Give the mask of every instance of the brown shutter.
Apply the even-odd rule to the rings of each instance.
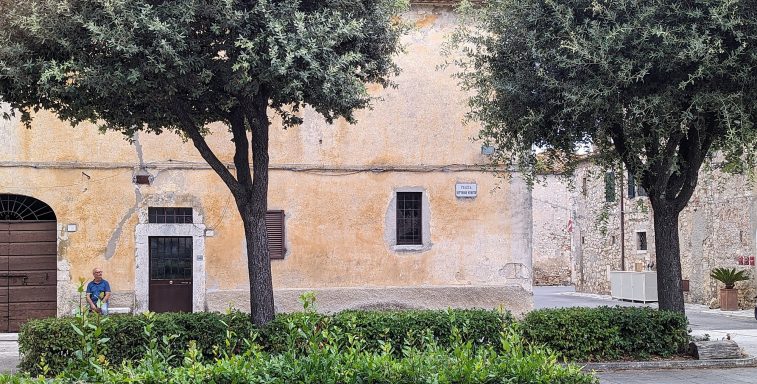
[[[276,210],[272,211],[268,211],[266,215],[266,222],[269,246],[270,259],[284,259],[286,251],[285,244],[285,215],[283,210]]]

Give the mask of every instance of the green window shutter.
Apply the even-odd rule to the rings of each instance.
[[[636,194],[636,187],[635,182],[634,175],[629,172],[628,175],[628,179],[627,184],[628,182],[627,191],[627,195],[629,199],[635,198]]]
[[[610,171],[611,172],[606,172],[605,177],[605,196],[606,202],[612,202],[616,201],[615,181],[615,177],[614,173]]]

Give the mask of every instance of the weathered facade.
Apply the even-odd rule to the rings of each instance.
[[[621,175],[618,170],[609,173],[585,162],[572,177],[571,209],[574,220],[572,239],[574,244],[571,264],[575,271],[573,282],[580,291],[606,294],[610,291],[609,272],[618,270],[655,269],[655,250],[653,213],[648,199],[638,186],[629,186],[627,174]],[[688,281],[689,289],[684,298],[689,302],[717,306],[718,282],[709,277],[710,271],[718,266],[749,270],[752,277],[750,281],[738,283],[741,307],[747,308],[753,305],[757,283],[754,272],[755,238],[757,231],[757,204],[752,183],[744,176],[723,172],[717,159],[706,164],[700,172],[698,185],[687,207],[682,211],[679,221],[679,233],[683,279]],[[559,196],[568,184],[554,177],[544,188],[543,194]],[[536,250],[544,248],[559,249],[557,244],[543,244],[544,236],[537,236],[535,228],[534,245],[534,269],[539,270],[539,261]],[[534,223],[536,226],[536,212],[547,209],[534,192]],[[623,229],[621,230],[621,197],[623,201]],[[560,269],[553,269],[551,273],[555,273]],[[625,251],[621,256],[621,246]]]
[[[572,192],[567,179],[563,176],[548,174],[533,185],[532,196],[533,206],[533,276],[535,285],[567,285],[571,283],[573,278],[573,243],[572,239],[574,223],[572,217],[576,197]]]
[[[282,259],[271,260],[277,311],[296,310],[301,292],[316,290],[320,309],[327,311],[364,307],[504,307],[518,313],[531,309],[531,195],[517,174],[509,183],[481,169],[487,161],[479,144],[469,140],[478,132],[475,126],[461,124],[467,100],[450,74],[455,69],[434,70],[443,60],[440,47],[457,22],[452,8],[417,5],[405,16],[417,26],[404,40],[406,52],[397,59],[402,69],[397,89],[370,89],[383,100],[376,102],[373,110],[359,112],[356,126],[339,121],[330,126],[312,110],[303,111],[304,125],[284,131],[276,121],[271,128],[269,210],[282,212]],[[0,194],[33,197],[48,205],[55,213],[56,262],[55,307],[59,315],[70,313],[78,303],[77,285],[91,278],[91,268],[101,266],[114,291],[111,306],[147,311],[156,300],[156,270],[168,271],[163,281],[183,271],[189,278],[191,310],[248,309],[248,284],[242,224],[229,191],[191,145],[172,134],[135,136],[132,145],[115,133],[98,134],[94,125],[68,126],[47,112],[36,114],[32,129],[26,130],[18,120],[0,122]],[[419,239],[415,245],[397,245],[398,212],[407,215],[406,199],[413,199]],[[232,147],[225,127],[218,123],[206,140],[225,162],[232,165]],[[183,208],[181,223],[156,222],[152,209]],[[456,197],[456,184],[476,185],[476,197]],[[167,259],[155,265],[155,258],[178,252],[189,252],[191,261]]]

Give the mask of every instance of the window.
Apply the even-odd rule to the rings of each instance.
[[[640,185],[637,185],[633,174],[629,173],[628,176],[628,198],[640,197],[647,196],[646,190]]]
[[[605,177],[605,196],[606,202],[613,202],[616,200],[615,183],[615,176],[613,172],[606,172]]]
[[[397,245],[423,245],[422,226],[422,192],[397,192],[396,221],[396,232]]]
[[[0,194],[0,220],[21,220],[25,221],[46,220],[57,220],[52,208],[43,202],[34,198],[20,195],[8,194]]]
[[[636,232],[637,236],[637,251],[647,251],[647,233],[645,232]]]
[[[193,215],[192,208],[166,207],[148,207],[148,223],[165,224],[189,224],[193,223]]]
[[[585,175],[582,179],[582,185],[581,192],[584,197],[586,197],[588,192],[588,181],[586,176]]]
[[[192,267],[193,243],[192,237],[149,237],[150,275],[150,280],[161,280],[192,279],[193,272]]]
[[[266,213],[266,223],[269,246],[270,259],[284,259],[286,253],[285,242],[285,215],[283,210],[273,210]]]

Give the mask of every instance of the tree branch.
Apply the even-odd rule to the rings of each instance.
[[[228,187],[232,193],[236,195],[241,192],[241,187],[239,183],[228,169],[218,158],[208,145],[198,127],[187,110],[186,106],[182,102],[175,100],[173,104],[173,109],[180,121],[182,130],[191,140],[201,155],[210,166],[219,176]]]
[[[684,136],[683,132],[681,130],[677,130],[671,133],[661,153],[659,153],[651,160],[650,169],[653,169],[651,173],[655,175],[655,182],[653,187],[653,191],[657,191],[660,198],[665,198],[666,201],[669,201],[666,195],[667,191],[666,187],[671,176],[672,172],[672,163],[676,157],[676,150]],[[653,140],[657,138],[654,136]]]
[[[250,146],[247,136],[247,130],[245,124],[245,116],[243,110],[244,107],[237,107],[233,108],[230,114],[229,122],[231,127],[235,149],[234,161],[236,169],[237,179],[240,185],[248,188],[252,186],[252,178],[249,159]]]
[[[690,150],[687,160],[688,168],[682,176],[683,181],[679,192],[672,202],[675,209],[679,211],[684,208],[692,196],[698,182],[699,170],[704,159],[718,134],[714,121],[714,118],[709,120],[709,114],[702,119],[706,120],[700,124],[694,125],[696,140],[691,140],[690,146],[696,150]]]

